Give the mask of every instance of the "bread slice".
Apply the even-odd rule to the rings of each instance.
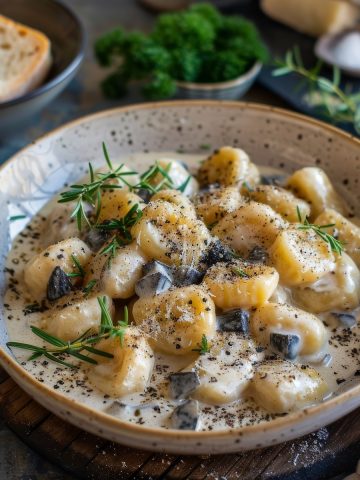
[[[6,17],[0,15],[0,103],[20,96],[38,87],[45,79],[51,67],[51,45],[49,39],[42,33],[19,23],[17,23]]]
[[[262,0],[261,5],[263,11],[271,17],[299,31],[316,37],[328,33],[335,33],[353,25],[359,16],[359,11],[355,6],[340,0]]]

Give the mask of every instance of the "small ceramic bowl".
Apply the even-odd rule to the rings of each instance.
[[[62,92],[75,75],[82,61],[84,54],[85,35],[81,22],[74,13],[61,3],[52,0],[0,0],[0,13],[16,21],[39,30],[49,37],[52,45],[52,51],[53,63],[47,79],[43,85],[28,93],[12,100],[0,103],[0,136],[11,133],[21,124],[32,117]]]
[[[360,33],[360,27],[354,27],[356,28],[349,29],[339,33],[325,35],[319,38],[315,45],[315,52],[316,56],[328,64],[339,68],[345,73],[350,76],[360,78],[360,68],[356,67],[356,65],[349,64],[346,60],[337,58],[334,53],[335,45],[346,35],[350,33],[355,32]]]
[[[248,91],[255,81],[262,67],[262,63],[256,62],[250,70],[236,79],[224,82],[210,83],[201,83],[177,82],[177,97],[185,99],[204,99],[227,100],[236,100],[242,97]]]

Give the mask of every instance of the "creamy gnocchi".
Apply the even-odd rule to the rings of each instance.
[[[41,211],[15,240],[8,261],[9,284],[6,301],[10,347],[40,381],[50,383],[70,396],[130,422],[175,429],[206,430],[230,428],[265,421],[321,401],[333,393],[346,375],[360,371],[358,314],[360,299],[360,230],[323,170],[313,167],[304,168],[287,177],[258,167],[244,150],[225,146],[199,162],[197,171],[190,173],[178,154],[152,154],[151,166],[143,172],[132,171],[131,164],[108,163],[97,170],[91,167],[88,176],[63,191]]]

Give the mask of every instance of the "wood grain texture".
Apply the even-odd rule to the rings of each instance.
[[[182,456],[159,454],[134,449],[101,439],[63,421],[39,405],[17,386],[15,382],[0,368],[0,412],[2,419],[0,426],[0,434],[1,446],[6,440],[5,424],[12,430],[30,447],[71,473],[71,477],[57,473],[52,466],[46,468],[46,476],[42,477],[37,470],[36,480],[66,480],[70,478],[111,480],[154,479],[183,480],[203,480],[224,479],[228,480],[311,479],[321,480],[354,471],[357,461],[360,457],[360,409],[329,426],[295,441],[289,442],[269,448],[236,454],[212,456]],[[33,478],[29,474],[16,476],[18,467],[22,472],[28,467],[27,463],[20,465],[16,462],[13,436],[2,452],[2,458],[7,460],[0,463],[0,477],[8,480]]]

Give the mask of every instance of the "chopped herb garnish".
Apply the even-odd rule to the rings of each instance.
[[[8,220],[11,222],[16,221],[27,218],[27,215],[16,215],[14,216],[10,216]]]
[[[111,261],[115,256],[118,249],[122,247],[124,244],[124,242],[116,236],[114,236],[108,245],[102,250],[101,249],[100,255],[109,255],[109,259],[108,262],[110,266]]]
[[[191,179],[191,175],[190,174],[187,178],[187,179],[176,189],[182,193],[184,193]]]
[[[95,223],[99,215],[101,207],[101,191],[110,188],[121,188],[125,185],[131,187],[125,177],[131,175],[137,175],[137,172],[130,171],[123,171],[124,163],[115,169],[112,164],[105,144],[103,142],[102,146],[106,162],[111,171],[104,173],[99,173],[95,174],[92,165],[89,163],[89,169],[90,183],[78,184],[70,185],[70,190],[61,193],[58,202],[63,203],[72,202],[76,201],[76,205],[70,217],[76,217],[78,228],[80,231],[84,222],[90,227],[93,225],[87,212],[89,205],[95,210]],[[109,184],[109,181],[115,179],[122,185]]]
[[[28,360],[34,360],[43,356],[57,363],[70,368],[78,368],[78,366],[67,362],[63,359],[66,354],[79,360],[96,365],[98,362],[93,358],[83,354],[82,352],[87,352],[110,359],[114,357],[111,353],[97,349],[93,345],[97,343],[102,339],[119,337],[121,346],[123,346],[124,337],[128,326],[128,312],[127,307],[124,307],[124,320],[122,320],[114,327],[112,319],[106,299],[106,297],[98,297],[98,301],[101,309],[101,318],[100,331],[98,335],[89,335],[89,330],[79,337],[72,341],[67,342],[40,329],[34,326],[30,327],[33,333],[40,338],[51,345],[53,347],[40,347],[35,345],[17,342],[7,342],[8,348],[17,348],[33,352]]]
[[[83,278],[85,276],[85,272],[82,266],[76,256],[72,254],[71,257],[72,260],[77,271],[75,272],[65,274],[69,277],[79,277]]]
[[[93,279],[88,282],[86,286],[84,286],[82,290],[85,295],[85,296],[89,295],[97,283],[97,280]]]
[[[250,192],[254,192],[254,189],[248,184],[249,183],[245,181],[242,183],[242,187],[247,189]]]
[[[209,352],[210,350],[210,349],[207,338],[205,334],[203,334],[202,337],[201,343],[199,348],[192,349],[192,351],[197,352],[198,352],[201,354],[205,354]]]
[[[119,234],[123,236],[127,240],[131,241],[132,239],[129,229],[139,221],[142,216],[142,210],[140,209],[138,204],[134,204],[128,212],[123,218],[119,219],[114,219],[107,222],[107,223],[96,225],[96,228],[100,229],[105,231],[118,230]]]
[[[335,226],[335,224],[319,225],[309,223],[307,216],[303,221],[299,207],[297,205],[297,215],[300,223],[302,224],[297,227],[300,230],[311,230],[315,232],[322,240],[329,244],[332,251],[340,255],[344,249],[344,245],[342,241],[337,240],[334,236],[324,231],[324,229],[331,228]]]
[[[244,270],[237,267],[233,267],[232,270],[232,272],[240,277],[245,278],[249,278],[249,276]]]
[[[168,173],[171,167],[171,162],[164,168],[159,165],[157,161],[151,167],[140,176],[140,182],[132,188],[135,190],[142,189],[148,190],[153,194],[165,188],[175,188],[172,180]],[[156,177],[162,177],[162,179],[155,185],[152,184],[155,178]]]
[[[204,150],[210,150],[211,148],[210,144],[201,144],[200,146],[199,144],[199,149]]]

